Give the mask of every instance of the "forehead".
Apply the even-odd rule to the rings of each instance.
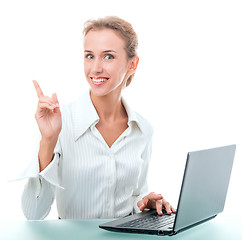
[[[125,47],[125,42],[121,36],[114,30],[110,29],[103,29],[99,30],[90,30],[84,38],[84,50],[98,51],[113,50],[118,52],[120,51],[124,51]]]

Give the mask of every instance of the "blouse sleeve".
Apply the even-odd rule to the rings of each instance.
[[[54,157],[50,164],[46,167],[43,171],[39,172],[39,164],[38,155],[39,149],[37,149],[33,160],[31,163],[19,179],[28,178],[28,182],[25,186],[22,196],[22,204],[21,202],[23,212],[26,218],[30,220],[37,220],[44,219],[49,213],[55,197],[55,193],[56,187],[62,188],[59,183],[58,172],[59,163],[62,157],[62,152],[59,138],[54,151]]]
[[[139,201],[148,194],[148,179],[147,181],[148,175],[149,164],[150,160],[152,151],[152,140],[153,130],[151,135],[152,136],[150,136],[144,151],[142,155],[143,163],[140,176],[139,175],[138,186],[133,196],[134,198],[134,203],[133,208],[135,213],[141,212],[140,211],[137,205],[138,200]]]

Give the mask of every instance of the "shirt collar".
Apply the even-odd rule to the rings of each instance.
[[[83,134],[85,133],[88,128],[92,125],[97,123],[99,121],[99,117],[93,104],[90,97],[90,91],[85,91],[74,104],[73,115],[74,129],[74,133],[75,141]]]
[[[133,122],[136,122],[139,126],[139,122],[137,117],[136,114],[127,103],[125,99],[122,97],[122,102],[125,109],[127,113],[128,117],[128,125],[131,126],[129,125]]]
[[[97,124],[99,120],[100,119],[92,102],[90,96],[90,90],[85,92],[84,92],[74,104],[73,115],[74,129],[74,133],[75,141],[77,141],[79,137],[83,135],[88,129],[90,127]],[[122,96],[122,102],[125,108],[128,115],[128,125],[131,126],[133,122],[137,124],[140,129],[141,129],[140,124],[135,112],[133,111],[124,99]]]

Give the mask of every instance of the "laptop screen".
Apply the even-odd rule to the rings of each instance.
[[[187,227],[198,223],[215,216],[219,213],[223,211],[233,163],[235,153],[236,145],[228,146],[205,150],[188,153],[186,165],[183,180],[178,204],[176,217],[175,221],[174,230],[177,231]]]

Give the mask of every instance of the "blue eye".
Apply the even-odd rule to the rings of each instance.
[[[93,59],[95,57],[91,54],[87,54],[86,57],[88,59]]]
[[[110,59],[114,59],[114,57],[112,55],[108,54],[109,55],[105,55],[105,59],[110,60]]]

